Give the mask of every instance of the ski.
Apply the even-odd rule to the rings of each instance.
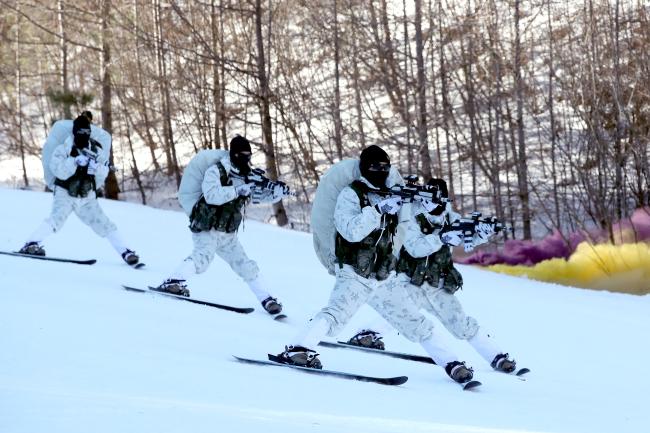
[[[482,385],[481,381],[473,380],[464,384],[459,384],[462,386],[463,390],[471,390],[476,388]]]
[[[237,307],[215,303],[211,302],[188,297],[186,297],[156,290],[155,288],[149,287],[147,289],[139,288],[123,285],[122,287],[128,291],[144,293],[150,293],[164,296],[197,304],[216,308],[243,314],[248,314],[253,312],[254,308]]]
[[[530,369],[526,368],[520,368],[515,374],[517,377],[521,377],[526,374],[530,372]]]
[[[318,345],[329,348],[339,348],[356,350],[368,353],[371,353],[395,358],[413,361],[426,363],[435,365],[435,361],[429,357],[425,356],[376,349],[355,345],[341,341],[333,342],[321,341]]]
[[[277,321],[284,322],[288,317],[284,314],[281,313],[274,316],[273,317],[274,320]]]
[[[389,377],[384,378],[380,377],[368,376],[345,372],[332,370],[315,369],[311,368],[292,365],[279,362],[276,356],[269,354],[268,356],[269,360],[264,360],[252,359],[235,356],[233,355],[236,360],[240,362],[261,365],[265,365],[289,368],[310,374],[329,376],[336,377],[344,379],[375,383],[386,385],[403,385],[409,378],[405,376]]]
[[[78,264],[83,265],[91,265],[96,263],[96,259],[84,260],[61,258],[45,256],[40,256],[27,254],[23,254],[16,252],[12,252],[0,251],[0,254],[8,255],[10,256],[30,258],[34,259],[50,261],[68,263]]]

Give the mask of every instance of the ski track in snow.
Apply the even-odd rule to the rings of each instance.
[[[186,215],[132,204],[101,200],[101,205],[148,267],[142,270],[129,269],[107,243],[72,216],[62,230],[44,243],[49,256],[98,259],[97,265],[85,266],[40,261],[0,255],[0,433],[163,432],[313,432],[590,433],[647,432],[648,416],[645,392],[650,382],[644,370],[649,357],[650,298],[575,289],[521,279],[461,266],[466,282],[464,291],[458,293],[467,312],[493,333],[500,345],[531,371],[525,383],[493,371],[468,345],[442,332],[445,342],[475,369],[475,377],[485,385],[476,391],[463,392],[439,367],[345,350],[318,347],[325,368],[380,376],[409,375],[407,384],[393,387],[308,375],[286,369],[255,366],[233,362],[231,354],[265,359],[267,353],[278,353],[297,330],[326,302],[333,282],[314,256],[309,235],[249,221],[240,236],[248,255],[258,261],[272,293],[284,303],[290,323],[274,322],[266,315],[243,283],[218,258],[207,272],[189,281],[193,297],[216,302],[257,308],[253,314],[241,315],[149,294],[129,293],[119,286],[157,284],[192,250]],[[0,250],[16,250],[50,210],[51,195],[0,188]],[[390,350],[424,354],[418,346],[393,333],[384,338]],[[346,337],[376,315],[365,306],[339,337]]]

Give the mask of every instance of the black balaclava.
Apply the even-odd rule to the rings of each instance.
[[[446,209],[446,203],[442,203],[437,201],[436,199],[444,198],[448,198],[448,190],[446,182],[442,179],[436,178],[432,178],[427,182],[427,186],[431,187],[434,194],[434,202],[437,206],[430,212],[430,214],[438,216]]]
[[[251,170],[250,166],[250,162],[252,150],[249,141],[244,137],[237,135],[230,141],[230,159],[233,165],[241,175],[245,175],[249,174]]]
[[[91,130],[90,122],[86,116],[80,114],[73,122],[73,126],[72,130],[74,138],[74,144],[76,148],[83,149],[88,148]]]
[[[359,165],[362,176],[370,182],[374,187],[379,188],[385,187],[390,170],[390,160],[386,152],[378,146],[372,144],[361,152]]]

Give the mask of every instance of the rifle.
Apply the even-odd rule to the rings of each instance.
[[[459,219],[444,227],[443,232],[454,231],[460,231],[463,233],[464,241],[464,248],[467,253],[474,248],[473,241],[473,237],[476,232],[477,224],[484,223],[491,225],[496,233],[504,231],[513,231],[512,227],[505,226],[496,216],[482,217],[482,212],[474,211],[470,216]]]
[[[265,191],[273,192],[279,185],[282,189],[282,196],[296,196],[296,194],[290,190],[290,187],[285,183],[281,181],[277,180],[272,180],[264,176],[265,170],[259,168],[255,168],[251,170],[251,173],[247,177],[247,182],[254,183],[254,188],[260,191]]]
[[[422,185],[417,183],[418,177],[415,175],[410,175],[405,177],[406,185],[396,185],[390,188],[382,188],[377,191],[373,190],[372,192],[385,196],[397,196],[401,197],[403,201],[409,203],[418,200],[427,200],[439,204],[444,204],[452,202],[454,201],[452,199],[442,196],[441,191],[435,187],[427,185]]]
[[[79,149],[83,155],[84,155],[95,162],[97,162],[97,157],[98,159],[99,154],[98,152],[94,152],[89,148],[82,148],[84,149]],[[109,170],[112,171],[117,171],[117,167],[111,164],[108,164]]]

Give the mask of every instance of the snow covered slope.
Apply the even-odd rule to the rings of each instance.
[[[252,366],[234,362],[231,354],[260,357],[281,351],[291,334],[325,303],[333,283],[312,252],[310,236],[248,221],[240,239],[266,275],[271,291],[281,299],[292,322],[288,324],[273,322],[259,307],[242,282],[219,261],[189,283],[194,297],[257,309],[251,315],[242,315],[146,294],[123,291],[119,284],[157,284],[190,251],[191,243],[185,215],[179,212],[164,211],[126,203],[102,201],[103,207],[149,266],[139,271],[128,268],[107,244],[72,216],[63,230],[45,243],[48,255],[99,259],[94,266],[68,265],[0,255],[0,433],[172,432],[451,432],[455,433],[532,432],[644,433],[650,423],[645,394],[650,385],[646,370],[650,359],[650,298],[566,288],[462,267],[467,286],[458,294],[465,306],[521,364],[534,370],[526,382],[494,372],[468,346],[445,334],[450,345],[468,360],[485,386],[474,392],[463,392],[438,367],[342,350],[320,349],[321,359],[327,368],[379,375],[409,375],[409,380],[404,386],[392,387],[307,375],[281,368]],[[0,189],[0,250],[15,250],[48,213],[51,199],[49,194]],[[384,338],[389,349],[423,353],[417,346],[394,334]],[[349,327],[346,335],[375,313],[364,308]]]

